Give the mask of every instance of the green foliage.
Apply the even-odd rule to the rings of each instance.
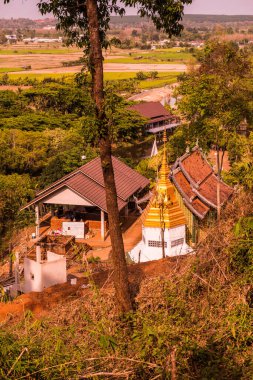
[[[101,260],[101,259],[98,255],[97,257],[91,256],[92,257],[88,257],[87,262],[90,264],[94,263],[96,264],[102,261]]]
[[[253,217],[246,217],[240,219],[236,225],[234,232],[235,236],[235,240],[232,245],[231,254],[231,261],[230,265],[232,270],[238,274],[247,273],[250,283],[253,277]]]
[[[248,76],[251,66],[249,59],[249,55],[245,49],[240,49],[237,43],[232,41],[228,42],[224,41],[212,40],[205,45],[204,49],[196,52],[196,57],[200,65],[200,73],[204,73],[210,75],[218,75],[227,77],[229,76],[232,78],[237,76],[240,72],[241,76]]]
[[[120,2],[116,0],[110,2],[107,0],[97,4],[98,8],[100,38],[101,44],[103,48],[108,47],[108,42],[106,36],[110,26],[110,18],[112,14],[123,16],[125,13],[125,6],[132,6],[138,9],[138,14],[142,17],[147,17],[151,19],[158,30],[163,30],[170,36],[179,34],[183,28],[180,23],[185,4],[190,4],[193,0],[183,0],[175,1],[168,0],[154,4],[145,0],[124,0]],[[66,2],[63,0],[54,0],[47,2],[41,0],[38,5],[42,14],[53,13],[57,21],[57,28],[63,30],[68,39],[69,45],[74,43],[81,47],[86,47],[87,51],[89,50],[89,41],[87,13],[85,4],[78,8],[73,0]],[[5,0],[7,3],[9,0]]]
[[[142,159],[136,167],[135,169],[141,174],[145,176],[147,178],[154,181],[157,175],[157,168],[152,165],[149,158],[146,159]]]
[[[253,133],[251,133],[249,137],[239,136],[237,135],[229,141],[228,146],[229,159],[232,164],[232,166],[229,172],[225,174],[224,178],[233,185],[239,184],[245,187],[245,189],[252,191],[253,189]]]
[[[148,77],[144,72],[140,71],[138,73],[137,71],[136,78],[138,80],[144,80],[148,78]]]
[[[35,110],[53,110],[56,112],[63,114],[74,114],[78,116],[82,116],[84,114],[89,115],[94,113],[94,109],[92,101],[90,95],[90,90],[88,86],[85,88],[80,88],[76,86],[63,84],[51,83],[45,85],[39,85],[34,88],[27,90],[23,92],[23,96],[30,102],[28,103],[37,109]]]
[[[30,199],[34,196],[33,184],[29,176],[25,175],[11,174],[13,175],[0,175],[0,233],[1,239],[3,236],[3,232],[7,230],[13,223],[17,218],[18,213],[19,215],[19,208],[23,205]],[[26,223],[20,215],[18,224],[23,227]]]

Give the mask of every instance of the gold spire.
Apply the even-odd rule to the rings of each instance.
[[[160,167],[158,182],[156,188],[156,192],[148,207],[144,223],[144,226],[148,227],[165,228],[172,228],[181,225],[186,224],[186,220],[177,200],[174,187],[169,178],[169,168],[167,160],[167,152],[166,145],[167,141],[166,130],[164,130],[163,140],[164,144],[163,149],[163,155],[161,169]]]

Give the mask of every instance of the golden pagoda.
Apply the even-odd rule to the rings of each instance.
[[[169,168],[167,160],[167,155],[166,144],[167,140],[166,131],[164,131],[163,141],[164,143],[162,164],[159,172],[158,181],[156,187],[155,193],[145,214],[143,223],[144,227],[150,227],[164,229],[168,229],[178,227],[186,224],[186,220],[183,211],[180,207],[178,200],[177,200],[174,187],[169,178]]]

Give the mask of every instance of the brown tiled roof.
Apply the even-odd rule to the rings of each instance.
[[[179,188],[183,189],[184,193],[189,199],[197,197],[196,196],[196,195],[193,191],[190,184],[187,180],[183,173],[181,172],[179,172],[174,175],[174,181],[175,179],[177,183]]]
[[[43,190],[39,192],[34,200],[27,204],[24,208],[28,207],[39,202],[43,202],[44,199],[56,191],[64,187],[67,187],[79,194],[80,196],[107,212],[105,192],[101,162],[100,158],[98,157],[57,181]],[[135,171],[119,160],[114,157],[112,158],[117,192],[119,210],[125,207],[128,199],[139,190],[143,189],[149,184],[149,180]]]
[[[196,147],[192,152],[184,155],[176,161],[172,169],[171,178],[185,202],[186,206],[199,218],[203,219],[211,208],[216,209],[217,207],[217,189],[218,179],[213,170],[198,147]],[[233,193],[233,188],[220,181],[221,206],[225,203]]]
[[[199,194],[200,194],[210,202],[216,206],[217,206],[217,185],[218,181],[217,177],[213,174],[207,178],[206,181],[203,182],[198,190]],[[224,183],[220,181],[220,196],[221,204],[225,203],[228,199],[233,193],[233,189]]]
[[[66,186],[75,191],[82,197],[83,197],[89,201],[103,210],[106,210],[106,205],[105,192],[104,188],[86,176],[81,173],[77,173],[77,174],[66,181]],[[117,198],[119,211],[120,210],[125,207],[127,203],[122,200],[120,197]]]
[[[114,157],[112,158],[115,178],[116,187],[117,193],[119,197],[126,201],[127,199],[137,191],[144,188],[149,184],[149,180],[128,166],[118,159]],[[101,161],[99,157],[96,158],[80,168],[81,172],[90,177],[99,184],[104,187],[103,173],[102,172]]]
[[[200,183],[204,180],[212,173],[212,169],[205,159],[204,158],[199,150],[195,150],[197,151],[192,152],[192,154],[187,157],[180,162],[180,167],[181,165],[182,170],[186,172],[196,184]]]
[[[204,217],[208,212],[211,209],[208,206],[203,203],[200,199],[196,198],[195,199],[192,203],[193,208],[201,215]]]
[[[165,116],[168,118],[172,116],[165,108],[160,102],[143,102],[129,107],[129,109],[137,112],[142,116],[146,118],[151,119],[160,117]]]

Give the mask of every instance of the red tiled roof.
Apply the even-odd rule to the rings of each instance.
[[[190,184],[187,180],[183,173],[181,172],[179,172],[175,174],[174,177],[178,185],[182,190],[183,188],[184,193],[189,199],[194,198],[195,198],[196,194],[193,192]]]
[[[195,150],[197,151],[192,152],[189,156],[182,160],[181,163],[182,170],[184,170],[191,178],[195,183],[199,184],[212,173],[212,169],[202,155],[199,150]]]
[[[38,193],[35,199],[26,205],[24,208],[28,207],[39,202],[43,202],[44,199],[56,191],[64,187],[67,187],[78,193],[79,195],[98,207],[107,212],[105,190],[100,157],[98,157],[74,171],[70,173]],[[117,193],[119,210],[126,206],[128,198],[129,198],[139,190],[143,189],[149,184],[149,180],[135,171],[116,158],[112,157]]]
[[[119,197],[126,201],[127,199],[137,191],[144,188],[149,184],[149,180],[125,164],[117,158],[113,157],[112,159],[113,163],[115,179],[117,193]],[[102,186],[104,187],[103,173],[102,172],[101,161],[99,157],[96,158],[80,168],[80,171],[91,178]]]
[[[192,203],[192,207],[201,215],[204,217],[207,214],[210,209],[208,206],[203,203],[200,199],[196,198]]]
[[[207,178],[206,181],[203,182],[198,190],[199,194],[200,194],[210,202],[217,206],[217,188],[218,178],[213,174]],[[220,181],[220,196],[221,204],[225,203],[232,194],[233,193],[233,189],[224,183]]]
[[[165,108],[160,102],[143,102],[129,107],[129,109],[137,112],[142,116],[146,118],[151,119],[160,117],[165,116],[168,118],[172,116]]]
[[[182,197],[185,201],[186,206],[197,216],[203,219],[210,209],[211,208],[217,209],[217,189],[218,179],[212,168],[206,160],[199,148],[195,148],[195,150],[185,155],[178,159],[172,169],[171,178]],[[221,205],[225,203],[233,193],[233,188],[220,181],[220,189]]]
[[[103,187],[96,183],[88,177],[81,173],[77,173],[74,177],[72,177],[65,182],[66,186],[72,189],[78,193],[78,194],[86,199],[103,210],[106,210],[106,206],[105,191]],[[125,207],[127,203],[122,200],[120,197],[117,198],[119,211],[120,210]]]

